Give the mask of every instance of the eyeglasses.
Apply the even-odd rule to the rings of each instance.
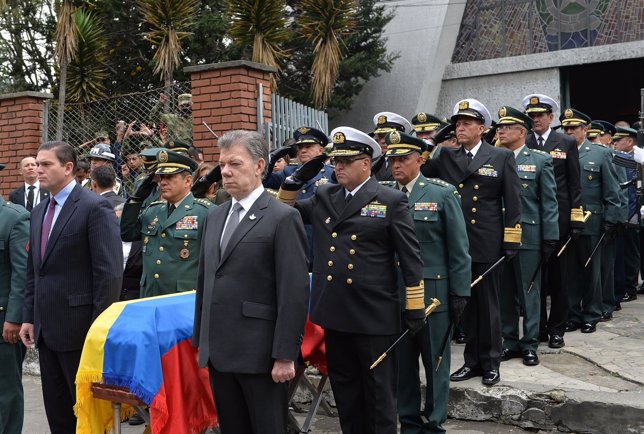
[[[514,129],[518,129],[521,128],[520,126],[516,125],[500,125],[497,127],[497,131],[506,131]]]
[[[340,165],[347,166],[357,161],[366,159],[368,157],[364,157],[360,156],[362,157],[335,157],[331,158],[331,164],[335,166]]]

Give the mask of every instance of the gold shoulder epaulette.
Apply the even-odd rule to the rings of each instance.
[[[157,200],[159,201],[155,201],[151,203],[150,204],[149,206],[165,204],[167,204],[167,201],[165,200]]]
[[[266,187],[266,192],[273,197],[276,198],[278,197],[278,191],[273,189],[267,188]]]
[[[380,184],[384,186],[391,187],[395,187],[396,185],[396,181],[379,181]]]
[[[207,208],[210,208],[213,204],[212,202],[206,199],[202,198],[197,198],[193,201]]]
[[[448,188],[452,185],[446,182],[441,179],[437,178],[428,178],[428,181],[436,185],[439,185],[443,187]]]
[[[550,154],[541,150],[535,149],[531,149],[531,151],[537,153],[541,155],[548,156],[550,156]]]

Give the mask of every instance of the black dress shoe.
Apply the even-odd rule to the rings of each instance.
[[[622,309],[620,302],[618,302],[615,304],[614,311],[621,311]]]
[[[134,426],[143,424],[146,421],[137,413],[136,413],[129,418],[128,423],[129,425]]]
[[[557,334],[550,335],[550,339],[548,345],[551,348],[561,348],[565,346],[565,344],[564,340],[562,336]]]
[[[566,324],[566,332],[572,332],[577,330],[580,328],[580,324],[570,321],[569,320]]]
[[[629,302],[637,299],[637,294],[635,293],[633,294],[626,294],[622,300],[622,302]]]
[[[456,332],[455,342],[458,344],[465,344],[467,340],[467,338],[465,332],[458,332],[457,334]]]
[[[539,335],[538,340],[539,338],[539,342],[548,342],[549,338],[549,337],[547,332],[540,332]]]
[[[596,325],[588,322],[589,323],[584,323],[581,328],[581,332],[584,333],[592,333],[596,331]]]
[[[522,356],[523,360],[523,364],[529,366],[534,366],[539,364],[539,360],[537,355],[535,351],[533,350],[524,350]]]
[[[640,294],[644,294],[644,284],[643,284],[638,288],[637,293]]]
[[[602,314],[600,320],[602,322],[610,321],[613,317],[612,313],[610,312],[602,312]]]
[[[482,376],[482,384],[490,386],[495,384],[499,382],[500,380],[500,374],[498,370],[488,370],[490,371],[485,371]]]
[[[507,361],[513,358],[518,358],[522,356],[522,354],[518,351],[507,349],[505,348],[502,350],[501,361]]]
[[[481,376],[481,371],[478,369],[473,369],[466,366],[463,366],[454,373],[450,375],[450,381],[463,381],[474,377]]]

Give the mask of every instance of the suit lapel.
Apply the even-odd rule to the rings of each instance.
[[[44,214],[48,207],[48,202],[42,206],[33,207],[30,224],[35,228],[38,227],[40,229],[37,234],[34,234],[31,238],[33,242],[30,246],[30,250],[34,253],[32,255],[36,260],[38,265],[40,265],[42,261],[40,253],[41,249],[41,240],[42,228],[44,221]]]
[[[465,174],[465,178],[469,177],[473,173],[489,160],[491,153],[490,149],[490,145],[483,141],[478,151],[471,162],[467,167]]]
[[[47,244],[47,246],[43,260],[43,264],[44,264],[52,251],[56,242],[66,225],[68,221],[77,208],[76,201],[78,201],[81,187],[77,184],[73,189],[64,204],[51,231]]]
[[[380,186],[376,178],[372,176],[360,189],[350,202],[345,205],[334,225],[334,228],[343,221],[350,217],[367,204],[375,197],[377,190]],[[341,200],[345,200],[343,196]],[[341,193],[344,193],[343,188]]]
[[[543,150],[548,153],[552,151],[558,146],[559,142],[559,138],[557,132],[553,130],[552,129],[548,137],[548,138],[544,144],[544,148]]]
[[[413,210],[414,205],[423,195],[428,181],[422,174],[420,174],[410,194],[408,201],[408,208]]]
[[[49,198],[49,193],[48,191],[44,191],[41,189],[39,190],[40,200],[41,202]],[[24,186],[23,188],[23,193],[24,191]]]
[[[263,217],[266,209],[269,203],[270,197],[265,190],[258,198],[251,207],[240,222],[238,226],[231,236],[225,251],[221,253],[221,258],[219,262],[219,267],[225,262],[237,245],[244,237]]]

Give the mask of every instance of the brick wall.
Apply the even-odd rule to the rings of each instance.
[[[29,156],[36,156],[37,150],[42,141],[42,132],[44,116],[44,102],[52,97],[52,95],[34,92],[23,92],[19,93],[0,95],[0,163],[5,164],[6,168],[0,172],[0,192],[6,201],[10,191],[18,187],[23,180],[18,171],[19,162],[23,158]]]
[[[191,74],[192,88],[193,142],[194,146],[203,149],[206,162],[218,160],[219,150],[216,146],[216,141],[212,135],[201,122],[206,122],[215,133],[220,136],[227,131],[235,129],[257,130],[257,102],[259,83],[263,85],[263,123],[271,121],[271,82],[272,74],[276,72],[275,68],[252,62],[240,60],[228,62],[188,67],[183,70]]]

